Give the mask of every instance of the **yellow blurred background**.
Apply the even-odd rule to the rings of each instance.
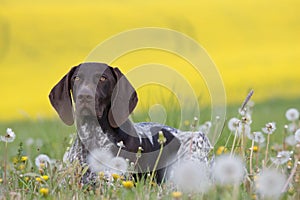
[[[91,51],[100,43],[114,35],[127,30],[146,27],[159,27],[172,29],[188,35],[199,43],[208,53],[218,68],[223,80],[229,104],[241,103],[250,88],[255,90],[254,101],[263,101],[275,98],[299,98],[300,68],[300,1],[296,0],[281,1],[277,0],[228,1],[220,0],[205,1],[195,0],[178,1],[174,0],[159,1],[155,0],[149,1],[129,0],[107,1],[97,0],[87,1],[67,0],[63,1],[53,0],[26,0],[0,0],[0,90],[1,94],[0,111],[0,120],[7,120],[23,118],[50,117],[55,116],[48,100],[48,94],[54,84],[73,66],[82,62]],[[169,65],[179,70],[185,63],[161,52],[150,52],[141,54],[137,53],[120,59],[113,63],[125,73],[143,61],[162,63]],[[141,89],[139,93],[140,102],[145,102],[149,95]],[[200,93],[206,87],[199,83],[199,96],[207,96],[207,92]]]

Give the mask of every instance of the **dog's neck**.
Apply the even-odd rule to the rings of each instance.
[[[103,130],[97,119],[97,118],[90,117],[85,119],[77,120],[76,123],[78,137],[81,143],[84,147],[86,149],[90,151],[91,151],[95,149],[100,148],[104,150],[110,150],[114,144],[110,137],[109,136],[106,131]]]

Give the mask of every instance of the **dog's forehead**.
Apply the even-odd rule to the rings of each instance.
[[[109,69],[109,66],[107,64],[101,63],[83,63],[79,65],[76,70],[76,74],[81,74],[89,76],[92,75],[98,74],[102,74],[106,71],[111,71],[106,69]]]

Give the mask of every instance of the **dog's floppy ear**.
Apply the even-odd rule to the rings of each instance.
[[[128,118],[130,114],[134,109],[135,108],[138,101],[137,93],[133,87],[127,79],[123,74],[118,68],[111,68],[117,80],[111,99],[111,109],[109,110],[108,117],[109,122],[112,127],[116,128],[121,126]]]
[[[69,125],[70,126],[74,123],[72,103],[70,89],[71,91],[71,78],[74,72],[77,67],[73,67],[57,84],[53,87],[49,95],[49,98],[52,105],[55,109],[59,116],[65,124]]]

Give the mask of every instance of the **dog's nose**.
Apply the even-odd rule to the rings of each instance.
[[[83,101],[89,102],[93,100],[93,95],[91,91],[86,89],[82,90],[78,95],[78,100]]]

